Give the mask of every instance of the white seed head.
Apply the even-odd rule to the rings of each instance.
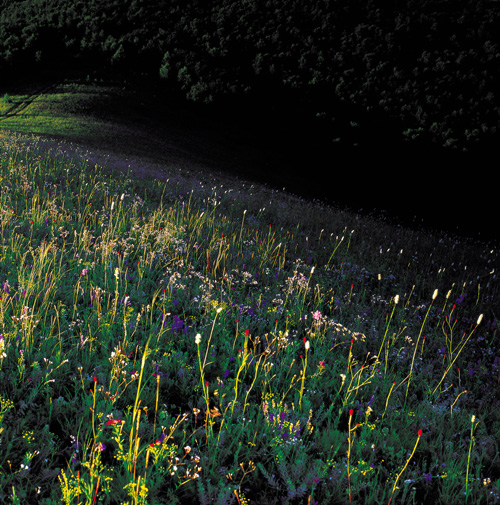
[[[475,421],[475,415],[472,415],[471,419],[471,423],[474,423]]]
[[[479,325],[480,324],[483,318],[483,314],[480,314],[479,318],[478,316],[477,325]]]
[[[395,297],[394,302],[396,305],[398,304],[399,300],[399,295],[398,293]]]
[[[308,350],[309,350],[310,346],[310,344],[309,340],[307,341],[306,341],[305,345],[305,349]]]
[[[438,294],[438,289],[435,289],[434,293],[433,294],[432,298],[434,301],[437,296]]]
[[[201,335],[198,333],[195,337],[195,342],[198,346],[200,344],[201,340]]]

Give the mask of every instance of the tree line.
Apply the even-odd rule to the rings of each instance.
[[[26,78],[43,71],[64,74],[109,72],[141,81],[160,80],[166,92],[177,92],[186,100],[222,108],[241,107],[282,118],[316,126],[316,131],[327,132],[329,142],[355,142],[386,136],[419,145],[437,145],[462,151],[492,145],[498,132],[500,117],[500,2],[489,0],[262,0],[186,0],[181,3],[168,0],[0,0],[0,72],[3,80]]]

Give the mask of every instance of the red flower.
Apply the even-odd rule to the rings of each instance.
[[[423,433],[422,429],[419,429],[418,432],[418,436],[419,438],[422,434]]]
[[[353,417],[351,416],[353,416],[353,411],[354,413],[353,409],[350,409],[349,412],[349,416]]]
[[[245,337],[248,337],[249,335],[249,329],[246,329],[245,332]]]
[[[111,418],[113,419],[109,419],[106,423],[107,426],[112,425],[120,423],[124,422],[123,421],[119,419],[117,419]]]

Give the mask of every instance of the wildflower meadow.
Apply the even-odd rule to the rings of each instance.
[[[236,187],[212,178],[147,180],[116,172],[58,148],[46,149],[42,140],[4,133],[0,142],[0,502],[11,504],[306,504],[499,504],[500,480],[498,391],[500,379],[500,349],[498,343],[498,246],[434,231],[417,230],[243,183]]]

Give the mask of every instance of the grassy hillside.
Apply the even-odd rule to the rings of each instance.
[[[204,109],[194,104],[188,105],[173,94],[165,96],[160,88],[153,86],[140,88],[129,82],[92,82],[69,80],[64,82],[3,88],[0,93],[0,130],[38,134],[65,141],[81,148],[113,153],[122,158],[131,157],[173,168],[214,172],[220,176],[267,184],[271,188],[288,191],[309,198],[316,198],[337,206],[348,207],[365,214],[376,212],[407,226],[442,230],[483,240],[499,240],[498,231],[491,224],[491,216],[496,213],[495,185],[490,182],[489,161],[473,156],[447,154],[443,157],[432,151],[404,152],[382,146],[357,152],[338,148],[327,154],[319,146],[303,140],[300,131],[282,131],[278,125],[263,119],[258,128],[246,123],[244,114],[238,109],[224,115],[217,109]],[[472,170],[466,178],[454,168],[465,164]]]
[[[187,159],[201,163],[216,171],[274,184],[283,183],[283,174],[288,183],[298,185],[294,178],[302,178],[302,173],[283,168],[287,153],[277,154],[278,150],[262,146],[260,134],[247,131],[241,132],[240,125],[232,125],[216,113],[208,115],[200,114],[199,108],[181,103],[174,96],[164,97],[156,87],[148,87],[139,91],[132,85],[110,81],[85,83],[70,80],[62,83],[41,85],[35,87],[25,86],[9,89],[0,100],[0,130],[22,133],[37,134],[71,142],[86,148],[103,149],[123,155],[132,155],[162,163],[182,162]]]
[[[500,354],[498,343],[498,250],[447,235],[430,236],[253,185],[230,185],[227,180],[180,177],[150,181],[88,162],[85,151],[68,155],[65,144],[2,132],[0,140],[0,500],[7,503],[75,504],[248,503],[443,503],[498,503],[500,483],[498,389]],[[23,110],[34,110],[39,97]]]

